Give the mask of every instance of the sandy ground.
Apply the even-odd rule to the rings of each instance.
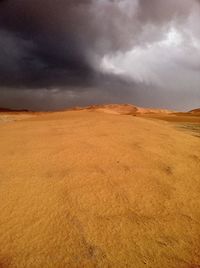
[[[33,113],[29,112],[23,113],[5,113],[0,112],[0,125],[5,123],[17,121],[26,119],[31,118],[43,113]]]
[[[177,127],[172,123],[152,118],[87,111],[68,111],[25,118],[20,121],[5,121],[0,126],[0,268],[24,268],[107,267],[122,268],[126,267],[185,268],[200,268],[200,139],[192,131]]]

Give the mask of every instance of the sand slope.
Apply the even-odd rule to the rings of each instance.
[[[0,165],[0,267],[30,268],[45,267],[51,268],[78,267],[115,267],[196,268],[200,267],[200,139],[189,133],[177,130],[167,122],[130,116],[125,116],[86,111],[76,111],[47,114],[15,122],[10,122],[0,125],[0,148],[1,152]]]

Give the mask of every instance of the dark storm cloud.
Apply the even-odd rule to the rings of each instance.
[[[121,49],[129,42],[128,33],[121,24],[126,16],[119,6],[117,1],[105,1],[79,0],[74,1],[58,0],[47,0],[43,1],[37,0],[8,0],[2,2],[0,8],[0,37],[1,41],[0,54],[1,67],[0,72],[0,81],[2,86],[17,87],[50,87],[70,85],[92,85],[96,76],[99,59],[103,54]],[[17,71],[13,73],[13,67],[16,67]],[[5,42],[9,43],[5,49]]]
[[[181,65],[180,76],[184,65],[191,69],[199,65],[194,55],[192,46],[185,57],[180,57],[181,48],[171,52],[168,48],[158,49],[153,49],[150,56],[146,51],[144,57],[139,59],[143,66],[129,56],[128,52],[136,48],[149,48],[155,43],[163,40],[171,27],[180,30],[187,41],[190,30],[197,39],[200,35],[198,27],[198,8],[199,0],[119,0],[8,0],[0,1],[0,93],[4,91],[4,100],[12,98],[14,93],[21,96],[20,90],[27,93],[31,100],[38,99],[30,97],[47,91],[54,97],[64,91],[69,93],[62,93],[70,99],[72,91],[81,96],[86,93],[85,98],[91,101],[89,95],[93,96],[93,102],[105,101],[104,94],[110,102],[123,99],[126,93],[127,100],[131,98],[138,100],[146,95],[145,90],[152,90],[151,94],[166,95],[155,90],[158,85],[154,84],[155,70],[162,77],[167,80],[170,74],[171,66],[166,59],[161,69],[157,61],[157,52],[164,53],[171,53],[170,63],[175,61],[178,69]],[[125,60],[130,72],[133,68],[135,72],[131,82],[123,72],[118,72],[107,59],[111,57],[118,57],[118,53]],[[178,90],[179,85],[175,83],[170,86],[169,92]],[[138,82],[136,78],[141,68],[143,76]],[[145,60],[149,65],[150,72],[145,70]],[[76,96],[80,104],[88,102]],[[150,106],[154,98],[149,97]],[[3,98],[0,98],[0,106],[3,102]],[[44,93],[46,100],[49,94]],[[6,91],[9,97],[5,98]],[[21,101],[24,105],[25,98]],[[75,103],[71,98],[70,103]],[[32,93],[37,91],[41,93]]]
[[[78,85],[86,86],[93,85],[97,70],[95,65],[99,60],[99,56],[109,51],[119,48],[123,46],[123,41],[117,37],[118,33],[118,26],[114,28],[115,21],[120,11],[115,5],[112,0],[102,6],[97,7],[96,2],[91,0],[80,1],[50,0],[43,1],[37,0],[33,1],[21,0],[8,0],[1,2],[0,10],[0,80],[1,86],[14,87],[19,88],[24,87],[39,88],[43,87],[54,88],[55,86]],[[104,8],[109,10],[114,19],[111,20]],[[105,26],[102,20],[107,21]],[[97,15],[100,10],[101,16]]]
[[[0,72],[0,79],[1,85],[19,87],[50,87],[70,85],[84,85],[88,86],[94,82],[97,64],[100,57],[104,54],[121,50],[126,49],[132,44],[137,43],[137,36],[140,31],[140,27],[149,22],[158,23],[163,23],[177,14],[177,9],[182,16],[186,11],[184,8],[184,0],[179,0],[175,5],[160,1],[155,0],[151,1],[139,0],[139,11],[137,16],[133,16],[137,5],[130,1],[106,1],[78,0],[74,1],[70,0],[47,0],[43,1],[39,0],[8,0],[1,2],[0,10],[0,37],[1,41],[0,54],[1,67]],[[127,17],[127,11],[128,7],[130,13]]]
[[[76,5],[71,1],[25,1],[9,0],[1,3],[0,12],[0,25],[1,33],[0,38],[1,42],[0,53],[1,68],[0,71],[0,80],[2,85],[19,87],[23,86],[36,87],[53,87],[57,85],[87,83],[88,78],[92,76],[93,69],[87,56],[86,39],[84,36],[87,30],[85,20],[86,15],[90,16],[88,10],[89,1],[84,1],[84,6],[82,1],[76,1]],[[13,74],[13,66],[16,66],[17,72]],[[6,78],[11,74],[10,80]],[[7,42],[9,46],[5,47]]]

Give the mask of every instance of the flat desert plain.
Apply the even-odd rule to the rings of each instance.
[[[22,114],[2,113],[0,119],[0,268],[58,268],[107,267],[122,268],[126,267],[141,268],[145,267],[160,268],[200,268],[200,139],[199,134],[200,118],[198,114],[166,114],[161,112],[145,114],[124,113],[112,108],[106,109],[87,109],[49,113]]]

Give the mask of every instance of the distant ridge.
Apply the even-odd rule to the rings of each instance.
[[[84,108],[87,110],[91,110],[100,111],[108,113],[120,114],[124,114],[125,115],[137,113],[138,108],[136,106],[128,104],[109,104],[105,105],[92,105]]]
[[[195,109],[188,112],[194,114],[199,114],[200,116],[200,108]]]
[[[141,114],[178,114],[176,113],[195,115],[200,115],[200,108],[198,108],[191,110],[187,112],[179,112],[171,110],[166,109],[152,108],[148,108],[138,107],[134,105],[130,104],[99,104],[95,105],[92,105],[84,107],[81,107],[77,106],[69,108],[64,109],[64,111],[76,111],[83,110],[96,111],[114,114],[128,115]],[[14,109],[2,107],[0,107],[0,113],[29,113],[27,112],[33,113],[33,111],[26,109]]]
[[[98,111],[108,113],[126,115],[147,114],[156,114],[160,113],[169,114],[175,112],[166,109],[162,109],[144,108],[135,106],[131,104],[107,104],[103,105],[94,105],[88,106],[84,108],[77,108],[74,110],[85,110]]]
[[[21,112],[31,112],[29,110],[23,109],[18,109],[20,110],[15,109],[3,108],[0,107],[0,112],[13,113],[14,113],[18,112],[16,113]]]

